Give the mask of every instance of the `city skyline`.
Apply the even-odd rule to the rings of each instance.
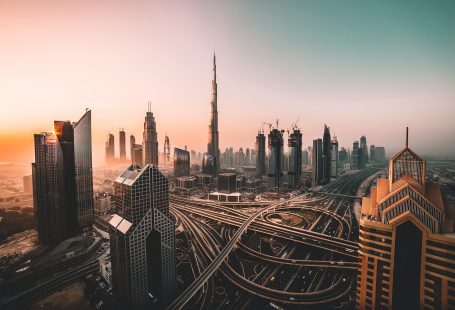
[[[413,132],[410,144],[418,153],[426,156],[455,157],[455,145],[448,143],[455,128],[451,118],[455,111],[453,86],[455,61],[449,56],[455,52],[454,22],[451,18],[455,6],[448,2],[435,6],[421,2],[411,5],[361,4],[341,6],[335,3],[303,4],[289,3],[283,7],[267,3],[258,8],[252,3],[238,4],[197,2],[192,5],[180,3],[140,5],[124,7],[119,4],[82,4],[37,5],[31,2],[27,7],[17,3],[0,3],[0,21],[6,25],[0,31],[5,46],[0,53],[0,82],[6,89],[0,93],[0,101],[7,112],[0,115],[0,161],[32,162],[33,158],[33,132],[52,131],[49,125],[54,119],[74,119],[87,108],[92,109],[94,165],[104,161],[104,144],[108,131],[115,134],[123,127],[127,135],[141,136],[143,115],[148,101],[152,102],[151,110],[156,118],[159,145],[163,143],[165,132],[170,137],[171,147],[187,147],[202,152],[206,149],[208,114],[210,104],[211,58],[215,49],[217,54],[220,146],[221,152],[228,146],[253,148],[256,135],[263,121],[274,123],[276,118],[280,118],[280,128],[287,129],[299,115],[304,148],[319,136],[324,122],[330,126],[341,147],[352,147],[352,142],[365,135],[370,144],[385,146],[389,155],[399,150],[403,141],[387,139],[408,124]]]

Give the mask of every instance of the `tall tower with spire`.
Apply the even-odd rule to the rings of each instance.
[[[212,172],[219,173],[220,163],[219,138],[218,123],[217,95],[216,69],[216,57],[214,53],[213,61],[213,65],[214,77],[212,81],[212,87],[211,110],[211,119],[208,130],[208,144],[207,153],[215,158],[214,162],[215,166]]]
[[[156,124],[155,119],[151,111],[151,104],[149,101],[148,106],[148,111],[147,111],[144,123],[143,140],[143,148],[142,146],[143,153],[143,157],[144,165],[151,164],[158,166],[158,142],[157,137]]]

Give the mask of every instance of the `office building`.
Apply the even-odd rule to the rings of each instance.
[[[369,158],[370,162],[372,162],[376,161],[376,149],[375,145],[371,145],[370,148],[370,152],[369,156],[370,154]]]
[[[133,157],[133,147],[135,146],[136,142],[135,137],[134,135],[130,135],[130,157],[132,161]]]
[[[406,133],[406,144],[404,149],[389,160],[389,179],[377,179],[377,184],[370,189],[370,197],[364,197],[362,203],[362,217],[360,221],[360,242],[359,246],[360,264],[358,271],[357,296],[356,300],[358,309],[450,309],[455,303],[455,266],[454,261],[455,253],[454,220],[448,217],[448,210],[438,184],[426,181],[426,161],[422,159],[408,147],[408,139]]]
[[[259,132],[256,138],[255,149],[256,147],[256,175],[259,179],[260,178],[266,174],[266,159],[265,161],[266,153],[266,140],[265,136],[263,132]]]
[[[119,131],[119,153],[121,163],[126,161],[126,135],[124,130],[123,129]]]
[[[164,161],[168,163],[169,161],[170,163],[170,142],[169,138],[166,133],[165,137],[164,150]],[[186,152],[186,147],[185,150]]]
[[[376,147],[375,150],[375,160],[378,162],[382,162],[386,160],[385,153],[385,148],[383,147]]]
[[[285,132],[275,128],[270,131],[268,137],[269,159],[268,172],[268,176],[270,184],[279,189],[283,182],[284,155],[283,144],[283,132]]]
[[[54,121],[54,133],[43,133],[34,135],[35,149],[35,161],[32,165],[33,191],[36,227],[39,242],[43,244],[55,244],[69,238],[90,230],[93,223],[93,215],[94,209],[93,198],[92,158],[91,138],[91,113],[89,109],[78,122],[72,123],[68,121]]]
[[[205,174],[211,175],[215,175],[217,171],[217,166],[216,157],[213,156],[207,153],[204,153],[202,161],[202,172]]]
[[[146,165],[143,169],[132,163],[114,182],[115,193],[116,213],[110,221],[110,247],[112,271],[113,288],[116,304],[119,308],[126,309],[164,308],[173,296],[175,288],[175,223],[169,212],[169,198],[168,179],[153,165]]]
[[[288,184],[291,186],[297,186],[300,184],[302,165],[302,134],[300,130],[295,127],[292,132],[289,136],[288,142],[289,152],[288,177]]]
[[[132,153],[131,157],[131,161],[134,165],[135,164],[139,165],[143,163],[143,152],[142,145],[140,144],[134,144],[131,151]]]
[[[359,169],[359,143],[358,141],[354,141],[353,144],[353,146],[351,158],[351,169],[355,170]]]
[[[363,155],[363,163],[364,165],[368,164],[369,160],[368,151],[367,141],[365,136],[363,134],[360,139],[360,146],[358,146],[362,149]]]
[[[331,176],[332,178],[336,178],[338,174],[339,162],[338,142],[336,136],[335,136],[331,143]]]
[[[177,148],[174,148],[174,177],[187,176],[190,174],[190,154],[188,151]]]
[[[237,191],[237,175],[234,173],[220,173],[222,174],[218,174],[217,182],[217,186],[218,192],[228,194],[230,194]]]
[[[322,147],[322,140],[320,139],[315,139],[314,141],[313,139],[312,156],[312,187],[317,186],[322,184],[323,178],[323,168]]]
[[[216,59],[214,54],[213,61],[213,74],[214,74],[212,82],[212,96],[210,106],[211,104],[211,117],[210,124],[208,128],[208,143],[207,154],[214,158],[212,160],[216,167],[211,167],[212,172],[214,175],[218,173],[220,168],[220,157],[219,142],[218,121],[217,98],[217,92],[216,69]]]
[[[151,107],[151,103],[149,101],[148,106],[148,111],[145,118],[144,125],[143,137],[142,148],[143,153],[142,157],[144,165],[151,164],[158,166],[158,143],[156,125],[155,119],[152,112],[150,111]]]
[[[343,146],[339,152],[339,164],[340,166],[350,162],[349,155],[349,153]]]
[[[109,132],[107,139],[105,149],[105,159],[107,163],[112,163],[115,159],[115,150],[114,135],[110,133]]]
[[[322,181],[325,185],[326,184],[330,182],[331,174],[331,164],[332,166],[331,157],[331,141],[330,128],[325,125],[324,124],[323,144],[322,148],[323,172]]]

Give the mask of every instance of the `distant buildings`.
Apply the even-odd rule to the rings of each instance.
[[[289,152],[288,178],[288,184],[291,186],[298,186],[300,183],[301,174],[302,166],[302,134],[298,128],[294,128],[292,132],[289,136],[288,142]]]
[[[169,161],[170,163],[170,142],[169,138],[166,133],[165,137],[164,150],[164,161],[168,163]]]
[[[131,158],[131,162],[134,164],[141,165],[143,162],[143,149],[141,144],[134,144],[131,151],[132,153]]]
[[[212,156],[211,154],[205,153],[204,153],[202,161],[202,171],[204,174],[215,175],[217,172],[217,164],[216,157]]]
[[[115,159],[115,152],[114,135],[110,133],[109,132],[108,137],[105,146],[105,159],[107,163],[112,163]]]
[[[152,112],[150,111],[151,103],[149,103],[149,109],[146,115],[144,123],[143,140],[142,145],[142,149],[143,153],[142,157],[144,165],[151,164],[158,166],[158,143],[156,125],[155,119]]]
[[[360,222],[360,242],[359,246],[360,262],[357,281],[357,309],[449,309],[454,304],[455,272],[454,258],[455,254],[455,237],[444,233],[454,233],[454,219],[448,217],[448,207],[445,203],[438,184],[426,182],[426,162],[408,148],[408,139],[406,134],[406,147],[389,160],[389,179],[377,179],[377,185],[372,187],[370,197],[364,197],[362,203],[362,218]]]
[[[309,165],[309,154],[307,150],[303,150],[302,153],[302,164],[305,165]]]
[[[341,166],[350,162],[349,152],[348,152],[343,146],[339,152],[339,162],[340,166]]]
[[[136,142],[135,136],[134,135],[130,135],[130,157],[132,161],[133,157],[133,147],[135,146]]]
[[[355,170],[359,169],[359,143],[358,141],[354,141],[353,144],[353,146],[351,158],[351,169]]]
[[[313,139],[312,154],[312,187],[317,186],[322,184],[323,176],[323,169],[322,148],[322,140],[320,139],[315,139],[314,141]]]
[[[126,135],[124,130],[120,130],[119,133],[119,148],[120,160],[121,162],[125,162],[126,160]]]
[[[369,163],[368,149],[366,137],[363,134],[360,138],[360,148],[362,149],[363,157],[363,166],[364,166]]]
[[[275,187],[280,188],[283,182],[284,155],[283,146],[283,132],[276,128],[275,128],[270,131],[268,138],[269,158],[268,173],[269,182]]]
[[[78,122],[72,123],[68,121],[54,121],[54,133],[43,133],[34,135],[35,147],[35,163],[32,164],[33,190],[36,226],[39,242],[43,244],[55,244],[91,229],[93,222],[93,214],[94,210],[93,201],[92,155],[91,136],[91,111],[87,111]]]
[[[330,128],[325,125],[324,124],[324,129],[322,150],[323,172],[322,181],[325,185],[326,184],[330,182],[331,174],[331,147],[332,149],[331,143]]]
[[[376,148],[375,145],[371,145],[370,148],[370,161],[376,161],[376,155],[375,157],[376,152]]]
[[[338,142],[336,136],[335,136],[331,143],[331,176],[332,178],[336,178],[338,174],[339,162]]]
[[[110,221],[110,247],[112,267],[113,287],[116,304],[121,308],[127,309],[152,308],[163,308],[173,296],[175,288],[175,228],[174,221],[169,212],[169,191],[167,178],[153,165],[147,165],[143,168],[133,164],[128,167],[115,181],[115,191],[116,213]]]
[[[380,162],[382,162],[386,160],[385,153],[385,148],[383,147],[376,147],[375,150],[375,161]]]
[[[204,167],[204,161],[203,164],[203,171],[209,171],[214,174],[218,174],[220,167],[220,157],[219,142],[218,121],[217,98],[217,92],[216,69],[216,59],[214,54],[213,63],[213,73],[212,88],[211,111],[211,119],[208,131],[208,143],[207,154],[211,156],[210,158],[208,155],[207,159],[211,158],[205,162],[208,164],[214,164],[214,167]],[[210,172],[203,172],[208,173]]]
[[[190,174],[190,152],[178,148],[174,148],[174,177],[187,176]]]

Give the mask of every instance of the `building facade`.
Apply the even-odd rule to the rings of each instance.
[[[271,130],[268,136],[269,159],[268,172],[268,176],[270,184],[275,187],[279,189],[283,182],[284,155],[283,144],[283,131],[281,131],[276,128]]]
[[[322,140],[320,139],[315,139],[314,141],[313,139],[312,156],[312,187],[317,186],[322,184],[323,176],[323,169],[322,148]]]
[[[149,103],[149,109],[146,115],[144,123],[143,138],[142,147],[143,155],[142,157],[144,166],[148,164],[152,164],[158,167],[158,143],[156,125],[155,118],[150,110],[151,108],[151,103]]]
[[[288,141],[289,153],[288,176],[288,184],[291,186],[297,186],[300,184],[302,165],[302,134],[299,129],[294,129],[290,135]]]
[[[362,199],[362,217],[360,221],[360,266],[358,271],[357,292],[357,309],[444,309],[455,308],[455,266],[454,262],[455,252],[454,221],[447,216],[448,212],[438,184],[427,182],[425,174],[426,162],[411,150],[406,142],[406,147],[392,158],[389,163],[389,179],[377,179],[377,184],[370,189],[371,195]]]
[[[332,178],[336,178],[338,176],[339,160],[338,142],[336,136],[335,136],[331,143],[331,176]]]
[[[210,106],[211,104],[211,118],[210,123],[208,129],[208,140],[207,153],[213,157],[216,165],[214,169],[214,174],[218,174],[220,167],[220,159],[219,140],[218,121],[217,98],[217,91],[216,68],[216,58],[214,54],[213,61],[213,74],[214,74],[212,82],[212,96]]]
[[[119,153],[121,163],[126,161],[126,134],[124,130],[120,130],[119,133]]]
[[[169,191],[167,178],[154,165],[146,165],[143,169],[133,163],[114,181],[116,213],[110,221],[110,244],[113,286],[115,301],[119,308],[130,309],[163,308],[173,296],[175,288],[175,223],[169,212]]]
[[[331,151],[332,147],[331,142],[330,128],[325,125],[324,124],[323,144],[322,148],[323,172],[322,181],[325,185],[326,184],[330,182],[331,174],[331,167],[332,163],[331,156]]]
[[[177,148],[174,148],[174,177],[187,176],[190,174],[190,152],[188,151]]]
[[[90,230],[92,226],[94,213],[91,140],[91,111],[87,111],[81,119],[75,123],[67,121],[54,121],[54,133],[43,133],[34,135],[35,149],[35,161],[32,165],[32,173],[35,219],[39,242],[43,244],[55,244],[63,240]]]

